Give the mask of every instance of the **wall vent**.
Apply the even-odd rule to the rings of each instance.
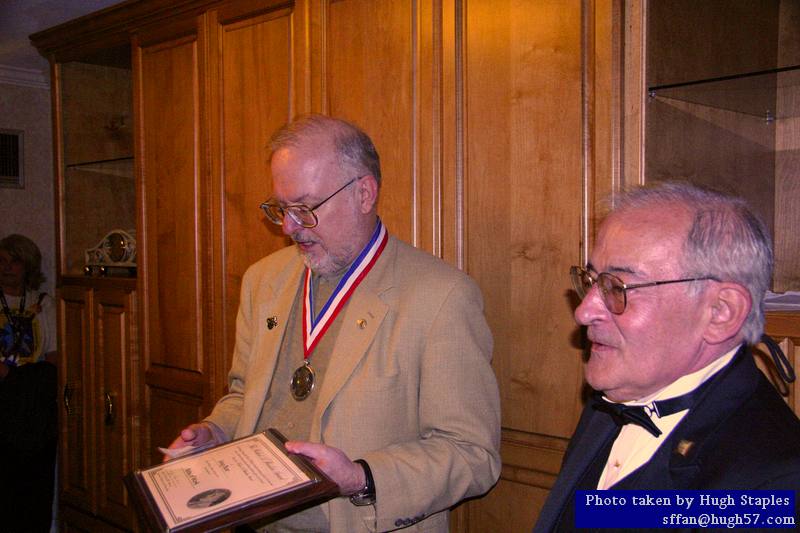
[[[23,131],[14,130],[0,129],[0,187],[15,188],[23,188]]]

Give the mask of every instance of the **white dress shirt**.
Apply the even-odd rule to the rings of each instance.
[[[702,369],[682,377],[659,391],[647,397],[634,401],[624,402],[625,405],[635,405],[650,406],[649,412],[651,419],[662,433],[659,437],[655,437],[645,429],[635,424],[627,424],[623,426],[613,445],[603,472],[599,478],[598,489],[607,489],[648,461],[673,430],[688,413],[688,409],[667,416],[659,417],[652,408],[653,402],[677,397],[692,391],[714,375],[728,364],[739,349],[738,346]]]

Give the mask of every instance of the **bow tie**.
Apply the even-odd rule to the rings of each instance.
[[[629,423],[638,425],[648,431],[655,437],[659,437],[662,432],[650,418],[650,414],[656,414],[659,418],[673,414],[693,407],[706,385],[714,380],[710,379],[694,390],[681,396],[665,400],[657,401],[647,405],[632,406],[613,402],[604,399],[599,392],[594,395],[592,408],[609,414],[619,427]]]

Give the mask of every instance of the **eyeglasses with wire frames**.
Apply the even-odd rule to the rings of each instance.
[[[315,205],[311,207],[304,204],[295,204],[283,206],[277,203],[271,198],[259,206],[271,222],[277,225],[283,225],[286,214],[296,223],[305,228],[312,228],[317,226],[319,221],[315,211],[320,207],[347,187],[367,175],[361,175],[353,178],[346,183],[330,195]]]
[[[594,284],[598,286],[603,303],[611,313],[619,315],[625,311],[627,304],[627,291],[640,288],[677,283],[707,280],[719,281],[716,277],[710,276],[658,281],[636,284],[626,284],[619,278],[607,272],[603,272],[594,275],[582,267],[572,266],[570,270],[571,281],[580,298],[584,299]]]

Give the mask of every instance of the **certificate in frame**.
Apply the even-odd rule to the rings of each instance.
[[[129,473],[124,479],[135,508],[139,512],[141,525],[147,530],[167,533],[213,531],[284,514],[326,501],[339,495],[338,486],[304,457],[288,453],[283,445],[287,438],[271,427],[269,430],[177,458],[155,466]]]

